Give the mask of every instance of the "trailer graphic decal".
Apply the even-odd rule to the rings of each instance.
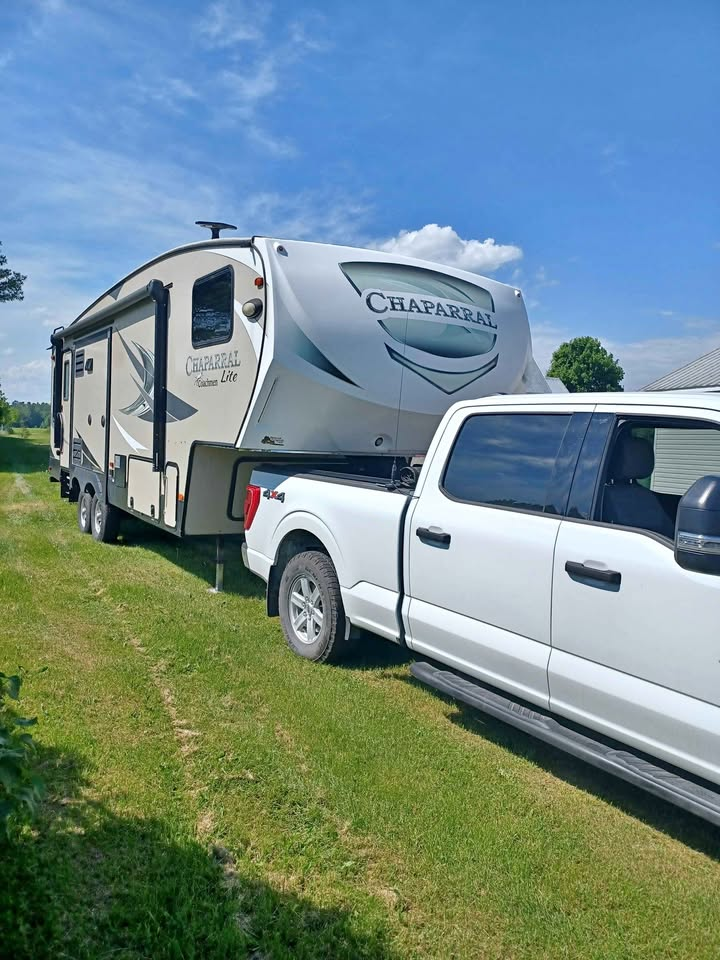
[[[393,360],[415,373],[449,395],[456,392],[495,369],[498,363],[498,356],[483,366],[470,371],[444,371],[426,367],[418,364],[396,352],[386,344],[386,349]]]
[[[148,448],[131,436],[122,426],[113,415],[113,422],[122,436],[131,448],[136,452],[147,450]]]
[[[155,365],[154,354],[134,340],[132,344],[137,352],[137,356],[130,348],[120,333],[117,334],[137,374],[140,379],[132,378],[139,391],[138,397],[129,405],[119,411],[129,416],[135,416],[147,422],[152,422],[154,415],[154,399]],[[167,422],[173,422],[187,419],[195,414],[198,410],[167,390]]]
[[[306,335],[297,325],[293,333],[295,350],[304,360],[326,373],[352,386],[357,387],[356,383],[335,366]]]
[[[359,261],[339,264],[341,270],[385,333],[396,342],[430,356],[449,361],[487,356],[497,350],[498,332],[494,301],[489,291],[478,285],[434,270],[391,262]],[[497,367],[499,355],[481,367],[469,370],[439,370],[408,358],[386,343],[387,352],[394,361],[415,373],[447,394],[456,392]]]
[[[98,473],[102,473],[102,469],[94,458],[85,441],[78,431],[77,437],[73,439],[72,448],[72,459],[74,464],[81,466],[88,466],[94,471]]]

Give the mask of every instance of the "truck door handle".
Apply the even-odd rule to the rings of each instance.
[[[593,567],[580,562],[570,561],[565,562],[565,570],[571,576],[575,576],[580,578],[596,580],[600,582],[616,586],[620,586],[622,577],[620,572],[612,570]]]
[[[449,545],[451,541],[451,535],[448,533],[431,529],[426,527],[418,527],[416,530],[416,535],[422,542],[430,542],[445,545]]]

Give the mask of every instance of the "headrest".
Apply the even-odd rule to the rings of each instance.
[[[643,479],[650,476],[654,468],[654,452],[651,443],[646,439],[633,436],[629,433],[624,433],[618,438],[613,452],[610,466],[609,477],[614,480],[621,481]]]

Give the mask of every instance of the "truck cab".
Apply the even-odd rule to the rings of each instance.
[[[720,782],[720,659],[719,655],[720,569],[705,571],[679,564],[675,530],[682,497],[701,478],[720,474],[720,399],[616,394],[480,402],[458,406],[446,419],[419,489],[406,537],[408,594],[403,606],[409,647],[564,717]],[[428,538],[424,532],[447,535],[444,542]]]

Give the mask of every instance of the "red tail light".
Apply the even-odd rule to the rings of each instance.
[[[244,523],[246,531],[250,529],[260,503],[261,493],[261,489],[258,485],[249,484],[246,490],[246,494],[244,504]]]

